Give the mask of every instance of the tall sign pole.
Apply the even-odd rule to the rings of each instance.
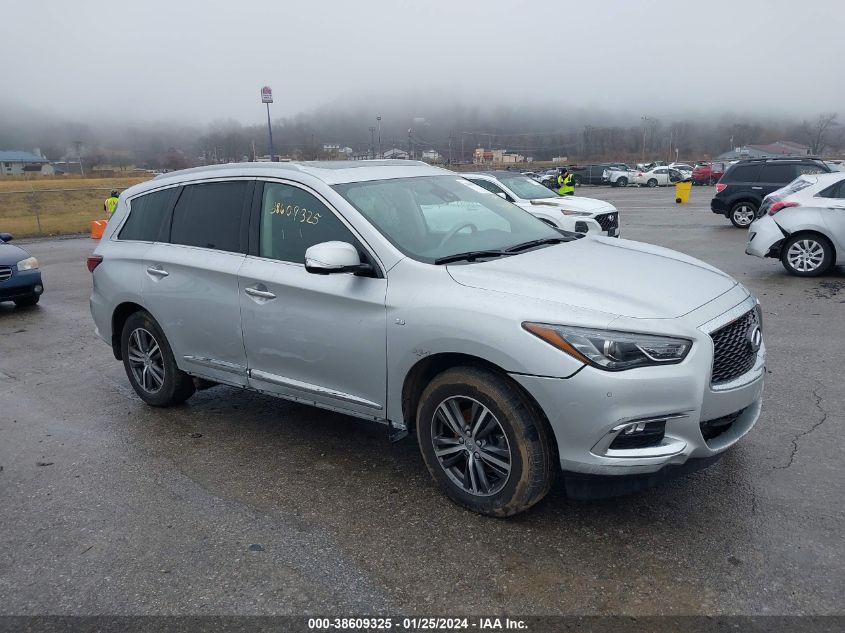
[[[275,159],[275,155],[273,143],[272,130],[269,106],[273,102],[272,89],[268,85],[261,88],[261,97],[262,103],[266,104],[267,110],[268,134],[269,138],[270,158],[272,163]]]

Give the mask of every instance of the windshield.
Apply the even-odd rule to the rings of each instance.
[[[509,188],[518,197],[522,199],[530,200],[546,198],[556,198],[561,197],[541,183],[533,179],[526,177],[511,177],[501,179],[502,184]]]
[[[442,258],[471,251],[498,251],[531,241],[562,237],[561,233],[525,211],[477,185],[457,176],[428,176],[343,184],[334,186],[335,190],[349,202],[401,251],[414,259],[430,263]]]

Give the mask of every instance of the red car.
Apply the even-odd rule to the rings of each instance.
[[[692,172],[691,179],[694,185],[710,185],[718,182],[724,173],[727,167],[726,163],[720,162],[706,163],[696,165]]]

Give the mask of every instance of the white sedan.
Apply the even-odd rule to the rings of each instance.
[[[686,180],[684,174],[678,170],[664,166],[658,166],[649,171],[638,171],[634,174],[633,179],[634,184],[651,187],[666,186],[681,181]]]
[[[569,231],[616,237],[620,236],[618,211],[615,206],[605,201],[575,196],[561,196],[535,180],[516,173],[504,171],[494,171],[463,174],[470,182],[507,200],[526,210],[548,224]]]
[[[748,239],[745,252],[752,256],[779,258],[787,272],[799,276],[819,276],[835,265],[845,265],[845,172],[834,172],[827,174],[808,174],[801,176],[786,186],[765,197],[757,213],[759,217],[749,226]]]

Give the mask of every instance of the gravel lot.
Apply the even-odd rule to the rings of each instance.
[[[708,210],[712,188],[694,188],[691,205],[675,205],[671,189],[581,187],[577,193],[612,200],[621,211],[623,237],[660,244],[700,258],[729,272],[761,297],[770,362],[763,416],[753,431],[714,467],[639,495],[600,502],[569,502],[560,485],[534,510],[506,521],[480,517],[454,506],[433,487],[413,440],[390,445],[382,426],[222,386],[197,394],[186,406],[167,410],[149,409],[135,396],[111,350],[95,337],[87,303],[91,280],[83,259],[94,247],[89,238],[31,242],[28,247],[42,261],[46,292],[39,307],[22,311],[3,303],[0,312],[0,614],[338,614],[388,612],[408,614],[842,614],[845,472],[840,444],[845,408],[845,268],[817,280],[788,277],[779,262],[744,255],[745,234]]]

